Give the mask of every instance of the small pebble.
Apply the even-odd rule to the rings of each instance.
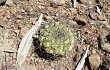
[[[91,19],[96,20],[97,18],[95,14],[96,13],[90,12],[89,15]]]
[[[105,43],[103,48],[102,49],[109,53],[110,53],[110,44],[109,43]]]
[[[99,59],[101,59],[99,55],[96,53],[95,53],[89,56],[89,62],[92,70],[96,70],[99,66],[101,64],[101,60]]]
[[[11,0],[7,0],[6,3],[6,5],[10,7],[11,6],[13,5],[13,1]]]

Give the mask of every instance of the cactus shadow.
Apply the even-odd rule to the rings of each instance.
[[[43,45],[41,47],[40,42],[38,38],[33,38],[33,43],[35,51],[34,49],[34,51],[40,58],[44,58],[46,60],[54,60],[59,58],[63,56],[61,55],[57,55],[59,54],[54,55],[50,53],[46,52],[46,51]]]
[[[1,2],[3,3],[0,3],[0,6],[4,6],[5,4],[5,2]]]

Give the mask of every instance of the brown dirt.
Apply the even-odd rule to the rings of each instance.
[[[44,16],[43,19],[46,23],[49,23],[59,21],[66,23],[69,26],[73,33],[75,37],[75,42],[74,46],[75,46],[72,51],[66,54],[64,55],[66,56],[53,60],[47,60],[43,58],[40,57],[37,53],[33,51],[33,47],[34,49],[38,46],[33,46],[30,50],[30,51],[23,65],[24,65],[24,68],[20,70],[27,70],[29,66],[33,69],[30,70],[74,70],[78,63],[84,51],[84,48],[88,45],[90,45],[89,50],[88,57],[92,55],[94,53],[98,53],[99,56],[100,54],[101,61],[102,61],[99,67],[97,67],[97,70],[103,70],[110,69],[110,53],[106,51],[108,51],[109,50],[104,50],[100,47],[103,45],[101,40],[100,38],[100,34],[103,38],[104,36],[104,42],[110,44],[110,4],[109,0],[100,0],[100,2],[96,2],[96,4],[93,4],[91,5],[78,2],[78,4],[76,8],[74,8],[72,7],[72,3],[70,0],[66,0],[59,2],[54,2],[51,0],[11,0],[14,2],[10,4],[11,3],[5,4],[7,3],[0,4],[1,5],[0,8],[0,70],[16,70],[16,58],[18,46],[21,40],[21,39],[24,35],[34,24],[34,23],[41,13],[43,13]],[[83,68],[83,70],[91,70],[90,64],[89,62],[89,58],[87,58]],[[97,4],[101,10],[101,15],[97,13],[96,6]],[[56,0],[55,0],[53,1],[58,1]]]

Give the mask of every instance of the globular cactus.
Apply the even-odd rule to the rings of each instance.
[[[73,45],[74,41],[74,37],[69,28],[67,27],[62,23],[56,22],[56,23],[45,25],[44,28],[41,28],[40,31],[39,39],[41,44],[42,42],[42,46],[43,45],[45,50],[46,50],[47,53],[52,53],[50,54],[56,55],[54,54],[65,55],[63,54],[71,50],[72,50]]]

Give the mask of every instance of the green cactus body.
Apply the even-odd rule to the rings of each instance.
[[[58,54],[62,55],[66,52],[70,51],[72,49],[74,41],[74,37],[69,28],[68,28],[62,23],[56,22],[58,23],[53,24],[49,24],[44,26],[45,27],[40,29],[40,34],[39,38],[40,42],[44,45],[44,47],[47,52],[56,55],[54,54]]]

